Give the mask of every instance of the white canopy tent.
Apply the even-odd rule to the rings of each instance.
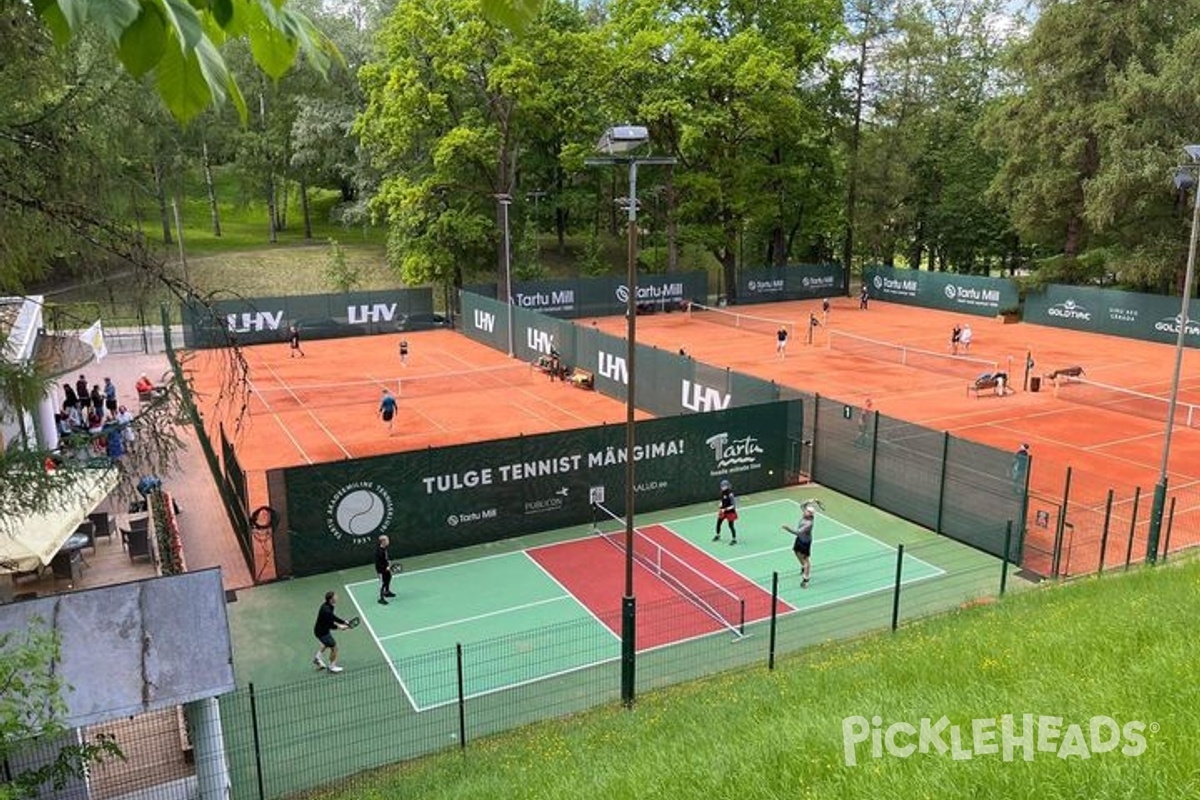
[[[25,572],[48,566],[66,541],[91,512],[112,492],[117,483],[116,469],[88,469],[65,484],[45,503],[46,509],[40,513],[21,516],[9,514],[0,517],[0,573]]]

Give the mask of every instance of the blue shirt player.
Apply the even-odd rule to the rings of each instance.
[[[397,401],[387,388],[382,389],[382,398],[379,410],[379,414],[382,420],[387,424],[390,436],[393,430],[394,419],[397,409]]]

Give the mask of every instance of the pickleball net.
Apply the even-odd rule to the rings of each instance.
[[[1169,398],[1097,382],[1080,376],[1060,376],[1055,379],[1055,396],[1077,404],[1087,405],[1165,423],[1171,410]],[[1200,428],[1200,405],[1177,401],[1174,416],[1174,425],[1190,428]]]
[[[340,405],[360,405],[366,403],[380,404],[385,389],[399,399],[443,396],[456,393],[484,391],[530,385],[537,379],[528,362],[469,370],[356,381],[313,384],[290,384],[266,386],[251,382],[249,410],[251,414]]]
[[[780,328],[786,329],[790,338],[794,333],[794,324],[788,321],[730,311],[724,309],[712,307],[693,302],[688,305],[688,316],[689,322],[694,319],[706,321],[734,328],[770,334],[776,334]]]
[[[668,550],[635,527],[633,531],[633,558],[683,597],[691,602],[739,638],[745,635],[745,600],[701,572],[683,558]],[[629,552],[626,547],[626,520],[600,503],[593,503],[593,532],[624,554]]]
[[[936,352],[829,329],[828,334],[828,348],[851,355],[906,366],[927,371],[973,379],[984,373],[996,373],[999,369],[999,362],[968,356]]]

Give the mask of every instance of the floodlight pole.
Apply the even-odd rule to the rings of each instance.
[[[503,210],[504,259],[505,279],[506,287],[505,291],[507,308],[507,332],[508,354],[511,359],[514,355],[513,322],[512,272],[510,238],[509,208],[511,204],[511,196],[505,193],[495,195]]]
[[[1174,367],[1169,399],[1159,479],[1155,486],[1147,541],[1146,562],[1152,564],[1157,561],[1160,538],[1169,477],[1169,458],[1181,375],[1186,333],[1190,321],[1189,310],[1196,260],[1198,236],[1200,229],[1200,186],[1191,173],[1200,168],[1200,145],[1187,145],[1185,150],[1191,159],[1190,163],[1180,167],[1176,175],[1176,184],[1180,189],[1197,188],[1193,195],[1193,210],[1189,248],[1179,318],[1179,327],[1176,338]]]
[[[645,128],[611,128],[601,140],[600,148],[610,156],[585,159],[586,166],[611,166],[624,165],[628,167],[629,192],[626,296],[627,337],[626,366],[627,370],[625,451],[626,455],[625,480],[625,586],[622,602],[622,701],[628,707],[632,707],[635,697],[636,655],[636,600],[634,588],[635,477],[634,453],[636,444],[635,427],[636,404],[635,399],[636,374],[635,370],[637,294],[637,201],[636,197],[637,169],[639,165],[673,165],[677,160],[667,157],[643,157],[610,155],[633,149],[649,140]]]

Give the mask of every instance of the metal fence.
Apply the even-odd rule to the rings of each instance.
[[[470,755],[472,742],[537,721],[559,718],[618,701],[621,687],[619,649],[613,634],[586,620],[409,655],[399,661],[347,667],[339,676],[315,671],[310,679],[269,687],[250,684],[220,698],[221,731],[207,739],[179,713],[160,712],[80,731],[85,738],[111,733],[129,760],[94,767],[78,789],[94,799],[137,794],[146,800],[180,800],[197,796],[195,762],[213,752],[225,755],[234,800],[269,800],[332,784],[352,784],[365,771],[456,748]],[[784,612],[781,594],[797,597],[799,571],[750,576],[760,586],[772,587],[771,607],[782,612],[749,626],[741,639],[726,631],[640,652],[636,665],[639,694],[731,670],[745,670],[748,678],[775,669],[803,668],[786,657],[815,645],[899,627],[909,622],[1003,595],[1012,566],[970,548],[933,540],[839,561],[816,561],[812,584],[846,586],[845,600]],[[695,616],[696,607],[682,597],[638,606],[639,629],[672,630]],[[399,675],[424,685],[438,700],[418,711]],[[579,655],[584,668],[554,674],[555,655],[566,647]],[[851,593],[864,575],[888,576]],[[470,693],[463,687],[482,684],[498,687]],[[619,625],[619,597],[610,612]]]

